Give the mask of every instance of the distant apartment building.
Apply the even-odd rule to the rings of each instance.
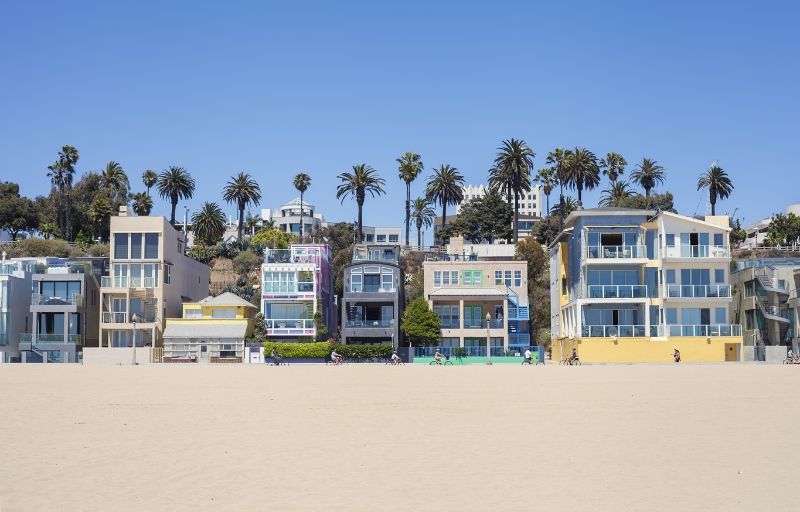
[[[792,349],[795,354],[800,354],[800,334],[798,334],[798,326],[800,326],[800,266],[794,269],[790,289],[788,303],[790,310],[790,316],[792,333],[791,338],[791,345]]]
[[[162,346],[162,336],[166,318],[181,316],[183,302],[195,302],[209,295],[209,267],[186,256],[184,234],[174,228],[165,217],[157,216],[128,216],[127,208],[122,206],[118,216],[112,216],[110,220],[110,275],[102,278],[100,292],[100,315],[99,344],[101,348],[133,347]]]
[[[401,340],[400,322],[405,304],[403,271],[400,265],[400,245],[390,246],[362,244],[354,247],[352,262],[344,267],[344,288],[342,310],[342,342],[350,344],[392,344],[397,347]]]
[[[461,239],[452,239],[447,253],[428,257],[424,263],[424,295],[430,306],[439,315],[441,326],[441,348],[466,347],[470,356],[486,356],[487,342],[492,355],[502,355],[507,350],[518,350],[531,345],[531,337],[529,331],[529,305],[527,291],[527,261],[513,260],[513,255],[499,253],[488,246],[483,250],[471,250],[460,247]]]
[[[720,216],[697,219],[664,212],[618,208],[600,208],[574,211],[565,221],[564,229],[550,246],[552,358],[558,359],[568,356],[574,347],[584,361],[603,362],[671,361],[673,348],[679,348],[685,361],[735,361],[741,358],[742,329],[731,317],[732,291],[730,281],[731,259],[728,216]]]
[[[30,319],[29,310],[31,298],[31,276],[34,269],[32,264],[26,264],[20,261],[7,261],[3,252],[3,258],[0,264],[0,363],[20,361],[19,340],[19,334],[29,332],[30,326]]]
[[[168,318],[163,337],[164,341],[163,362],[196,362],[201,363],[232,362],[243,363],[245,338],[252,334],[254,323],[254,317],[259,308],[234,294],[227,292],[215,297],[208,297],[196,303],[184,303],[182,318]]]
[[[746,239],[738,246],[743,249],[753,249],[764,245],[766,240],[770,225],[772,221],[772,216],[747,226],[744,229],[746,233]],[[795,204],[787,206],[784,214],[793,214],[800,217],[800,204]],[[796,245],[797,241],[785,241],[789,246],[794,242]]]
[[[768,346],[790,346],[796,334],[794,313],[789,303],[794,281],[794,271],[800,268],[800,258],[768,258],[761,259],[737,260],[735,270],[731,275],[731,282],[736,292],[733,306],[734,312],[743,326],[744,345],[749,346],[760,344]]]
[[[261,306],[268,338],[277,341],[310,341],[320,337],[319,326],[324,325],[329,337],[335,334],[337,326],[337,316],[333,293],[332,252],[329,246],[322,244],[293,244],[287,249],[267,249],[262,267]],[[320,323],[314,322],[317,314]]]
[[[526,217],[540,218],[547,213],[543,211],[544,206],[542,186],[533,186],[530,191],[523,194],[519,199],[519,216]],[[460,213],[461,209],[465,203],[471,200],[482,198],[486,193],[488,186],[482,184],[480,185],[468,185],[463,188],[463,200],[456,205],[456,214]]]

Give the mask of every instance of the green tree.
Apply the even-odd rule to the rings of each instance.
[[[424,168],[424,164],[421,160],[421,156],[412,152],[406,152],[400,158],[396,159],[398,166],[398,174],[400,179],[405,183],[406,187],[405,220],[405,241],[407,246],[410,246],[410,236],[411,208],[411,184],[422,172]]]
[[[725,199],[729,197],[734,188],[731,179],[725,171],[715,163],[704,173],[699,178],[697,188],[698,191],[705,188],[709,190],[709,199],[711,206],[711,214],[716,216],[716,205],[717,199]]]
[[[535,153],[524,141],[513,138],[502,142],[495,159],[493,168],[490,172],[489,183],[491,188],[499,192],[506,191],[514,197],[513,235],[513,242],[518,242],[519,197],[531,190],[531,170],[533,166],[533,160]],[[505,186],[501,183],[505,181]]]
[[[291,243],[295,243],[297,241],[297,237],[291,233],[284,232],[274,228],[269,228],[258,231],[250,240],[251,245],[259,245],[266,248],[277,249],[287,249]]]
[[[304,239],[304,194],[310,186],[311,182],[311,178],[308,174],[300,172],[294,177],[293,184],[296,189],[300,192],[300,241],[302,242]]]
[[[556,169],[553,167],[539,169],[536,176],[535,181],[542,186],[542,189],[546,197],[546,208],[545,212],[550,212],[550,196],[558,182]]]
[[[135,213],[140,216],[149,216],[152,210],[153,204],[152,199],[148,193],[142,192],[131,194],[132,208]]]
[[[740,219],[735,219],[735,220],[731,218],[729,221],[729,226],[731,227],[730,238],[730,245],[734,246],[739,244],[745,241],[747,237],[747,232],[742,228]]]
[[[611,182],[610,187],[602,192],[599,206],[604,207],[620,207],[624,200],[632,196],[633,194],[627,182],[623,181],[615,181],[617,180]]]
[[[108,242],[108,232],[107,227],[110,217],[113,213],[113,208],[110,202],[105,195],[97,195],[92,202],[89,211],[89,215],[95,227],[94,232],[101,240],[103,242]]]
[[[431,206],[430,202],[424,198],[418,198],[413,201],[411,214],[411,218],[415,223],[417,230],[418,249],[422,251],[423,245],[424,247],[422,234],[423,228],[430,228],[432,225],[435,218],[435,212]]]
[[[251,204],[255,205],[259,204],[261,197],[261,190],[259,184],[247,173],[240,172],[238,175],[232,177],[227,183],[223,190],[223,199],[228,203],[235,203],[238,210],[238,222],[237,239],[241,239],[243,234],[244,214],[246,207]]]
[[[426,197],[428,201],[434,204],[439,203],[442,207],[442,224],[441,229],[445,230],[447,222],[446,211],[448,205],[455,205],[463,200],[463,190],[464,178],[456,168],[446,164],[442,164],[438,169],[434,169],[433,174],[428,180],[426,184]],[[439,241],[444,246],[444,237],[439,236]]]
[[[797,244],[800,239],[800,218],[792,213],[787,214],[777,214],[773,216],[769,226],[765,240],[766,246],[779,246],[793,244]]]
[[[652,189],[658,184],[663,184],[665,181],[665,172],[663,167],[658,164],[654,159],[644,158],[631,175],[632,181],[640,185],[645,191],[645,196],[649,199]]]
[[[537,335],[543,329],[550,326],[549,264],[549,258],[547,253],[541,245],[532,237],[528,237],[517,243],[515,259],[527,262],[528,291],[530,318],[529,323],[530,331],[533,337],[532,343],[537,343]]]
[[[20,195],[18,184],[9,182],[2,182],[0,185],[0,227],[8,230],[14,242],[22,231],[30,233],[39,228],[39,214],[35,203],[28,198]]]
[[[582,194],[583,190],[591,190],[598,186],[600,182],[600,171],[596,157],[592,152],[585,148],[575,147],[567,159],[566,175],[569,186],[577,191],[577,200],[582,206]]]
[[[401,330],[406,334],[411,345],[435,345],[439,343],[441,330],[439,316],[429,308],[427,301],[421,297],[411,302],[406,308],[401,321]]]
[[[563,219],[569,216],[569,214],[578,209],[580,205],[580,203],[570,196],[566,196],[561,204],[554,205],[550,213],[552,215],[560,217],[562,220],[562,227],[563,225]]]
[[[147,190],[147,195],[150,196],[150,190],[152,186],[156,185],[158,180],[158,176],[156,172],[152,170],[145,170],[142,175],[142,180]]]
[[[72,240],[72,225],[71,221],[72,213],[72,205],[71,196],[73,181],[75,172],[75,166],[79,158],[79,154],[76,148],[68,145],[64,145],[59,153],[58,158],[55,162],[48,167],[48,175],[56,188],[58,193],[57,207],[59,228],[65,239]]]
[[[226,222],[225,216],[221,208],[216,203],[210,202],[204,202],[199,211],[193,213],[191,220],[192,224],[192,229],[197,240],[205,245],[210,246],[215,244],[222,239],[225,230]]]
[[[363,239],[363,205],[368,192],[373,198],[385,194],[383,187],[385,183],[384,179],[379,176],[376,170],[366,164],[358,164],[353,166],[353,172],[342,172],[337,177],[341,182],[337,187],[336,197],[343,203],[344,199],[349,196],[355,199],[357,206],[357,237],[359,244]]]
[[[244,227],[247,232],[249,232],[251,237],[254,236],[257,230],[261,229],[262,222],[261,218],[248,212],[248,214],[245,220]]]
[[[176,166],[170,166],[168,170],[164,170],[159,174],[157,184],[160,196],[164,199],[169,199],[171,206],[171,211],[170,222],[174,226],[177,204],[180,199],[190,199],[193,195],[195,188],[195,181],[191,176],[184,168]]]
[[[445,236],[450,236],[458,233],[471,243],[492,243],[498,239],[507,239],[512,233],[511,222],[513,215],[513,207],[505,201],[498,191],[489,189],[483,197],[471,200],[462,205],[461,210],[454,222],[449,225],[444,232]]]
[[[627,162],[623,156],[614,152],[608,152],[606,157],[600,160],[599,166],[603,174],[607,176],[612,184],[613,185],[624,172]]]
[[[638,194],[634,194],[619,201],[617,206],[625,208],[629,208],[645,210],[651,209],[659,211],[663,211],[677,213],[673,204],[673,195],[668,191],[663,194],[653,194],[649,197]]]
[[[130,187],[129,180],[127,175],[120,164],[114,161],[109,161],[100,173],[100,183],[106,190],[109,196],[113,200],[117,207],[127,202],[127,198]]]

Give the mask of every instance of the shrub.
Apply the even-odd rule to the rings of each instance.
[[[334,347],[338,353],[345,357],[356,358],[386,358],[390,357],[393,351],[393,346],[390,344],[366,345],[350,345],[336,344]]]
[[[270,357],[272,348],[276,348],[278,354],[283,358],[326,358],[330,355],[332,347],[330,343],[326,342],[306,343],[296,343],[274,342],[268,341],[264,343],[264,353],[265,357]]]
[[[460,358],[467,357],[468,355],[468,349],[465,347],[455,347],[451,350],[451,354],[453,357]]]
[[[70,246],[64,240],[48,240],[33,238],[20,241],[12,250],[10,256],[15,257],[43,257],[47,256],[62,257],[70,257],[72,253]]]
[[[206,246],[201,244],[193,245],[188,254],[189,257],[197,261],[202,263],[207,264],[213,259],[217,256],[217,248],[212,246]]]
[[[242,251],[233,258],[233,269],[239,274],[246,274],[258,268],[262,262],[262,257],[250,251]]]
[[[95,244],[88,247],[87,252],[88,256],[99,257],[106,257],[110,256],[108,244]]]

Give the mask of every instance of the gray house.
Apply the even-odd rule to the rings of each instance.
[[[342,342],[349,344],[376,344],[385,343],[397,346],[401,340],[401,333],[399,326],[405,304],[404,289],[404,278],[400,263],[400,246],[372,245],[358,245],[354,247],[352,263],[344,267],[344,288],[342,310]]]

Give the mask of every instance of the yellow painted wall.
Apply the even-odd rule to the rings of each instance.
[[[198,329],[198,333],[202,333],[203,326],[215,324],[217,325],[234,324],[240,324],[243,322],[247,322],[247,327],[245,336],[249,336],[253,333],[254,321],[251,319],[245,319],[241,318],[231,319],[214,319],[210,318],[192,319],[181,318],[179,319],[167,319],[166,321],[167,327],[172,324],[191,324]]]
[[[710,342],[704,337],[671,337],[666,341],[653,341],[649,338],[620,338],[615,341],[610,338],[558,339],[552,341],[552,361],[557,362],[571,354],[574,346],[582,362],[673,362],[673,349],[678,347],[683,362],[723,362],[727,360],[739,360],[742,348],[742,337],[713,337]]]
[[[251,309],[243,306],[207,306],[196,303],[183,303],[183,317],[186,318],[186,312],[189,310],[195,310],[202,309],[202,318],[212,318],[212,310],[215,309],[236,310],[236,319],[243,319],[253,317],[250,313]]]

